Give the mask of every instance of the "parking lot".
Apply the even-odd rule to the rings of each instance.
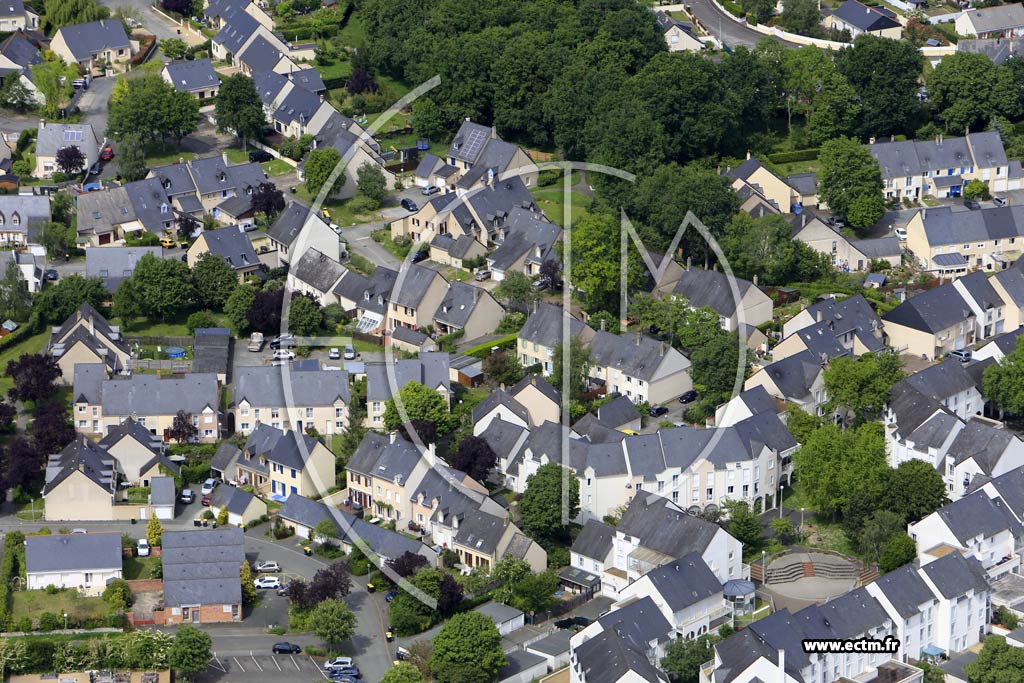
[[[329,680],[329,676],[322,670],[322,658],[315,658],[305,655],[232,655],[224,656],[215,654],[207,671],[194,677],[197,683],[211,683],[215,681],[229,681],[233,678],[255,683],[273,683],[277,681],[304,681]]]

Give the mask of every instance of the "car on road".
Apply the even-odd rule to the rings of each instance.
[[[54,269],[48,269],[45,274],[46,280],[55,281],[59,279],[59,273]]]
[[[1000,207],[1006,206],[1008,202],[1005,198],[999,197],[997,196],[992,198],[992,201],[995,206]]]
[[[692,389],[683,393],[678,399],[679,403],[684,404],[692,402],[697,399],[698,395],[697,391]]]
[[[218,485],[218,480],[211,478],[209,478],[204,481],[200,492],[204,495],[212,494],[214,490]]]
[[[898,238],[900,242],[906,242],[908,238],[908,233],[906,227],[897,227],[894,232]]]
[[[339,349],[335,347],[329,349],[329,360],[337,360],[341,358],[341,354]]]
[[[344,676],[356,678],[361,678],[361,673],[359,668],[354,665],[336,667],[330,671],[332,676]]]
[[[475,273],[474,278],[475,281],[485,281],[490,279],[492,274],[489,270],[483,269],[484,270],[479,270]]]
[[[289,588],[289,583],[282,583],[276,590],[277,595],[282,596],[286,596]]]
[[[179,499],[181,503],[186,504],[192,504],[195,500],[195,493],[190,489],[184,489],[181,493]]]
[[[346,345],[344,348],[344,360],[355,360],[358,355],[354,347],[350,345]]]
[[[115,154],[111,146],[108,145],[103,148],[100,154],[100,159],[103,161],[109,161],[114,158]]]
[[[961,363],[967,363],[971,361],[972,357],[972,352],[968,350],[952,350],[948,352],[949,356],[953,358],[959,359]]]
[[[271,161],[275,157],[263,150],[254,150],[249,153],[248,157],[250,162],[261,163]]]
[[[350,675],[338,673],[331,673],[330,675],[332,683],[361,683],[362,679]]]
[[[293,360],[295,357],[295,353],[288,349],[278,349],[273,352],[272,357],[275,360]]]
[[[669,412],[668,408],[664,406],[652,406],[648,411],[649,416],[656,418],[666,414]]]
[[[398,591],[392,588],[385,596],[386,602],[390,603],[398,595]]]
[[[832,216],[825,220],[827,224],[835,228],[840,229],[846,226],[845,220],[838,217]]]
[[[409,259],[412,263],[418,263],[425,260],[429,259],[429,250],[425,249],[417,251],[411,252]]]
[[[205,507],[210,507],[212,504],[212,495],[204,495],[201,499],[201,505]]]
[[[278,642],[273,645],[272,650],[273,654],[299,654],[303,651],[300,645],[288,642]]]
[[[139,539],[137,543],[137,556],[142,557],[148,557],[151,553],[151,549],[147,540],[148,539]]]
[[[967,209],[972,210],[979,210],[981,207],[979,202],[972,200],[965,200],[964,205]]]
[[[430,196],[436,194],[440,191],[439,187],[435,185],[427,185],[422,191],[423,196]]]
[[[99,175],[102,171],[102,162],[98,160],[89,168],[89,175]]]
[[[341,227],[336,224],[332,223],[329,225],[333,232],[340,236],[342,234],[342,230]]]
[[[297,346],[294,335],[289,333],[277,337],[270,342],[271,349],[289,348]]]
[[[75,528],[70,532],[73,534],[87,534],[87,530],[83,528]]]
[[[257,573],[273,573],[280,572],[281,568],[278,562],[274,561],[263,561],[256,563],[255,568]]]
[[[418,211],[418,207],[416,203],[412,199],[408,198],[403,198],[400,203],[403,209],[412,212]]]
[[[254,586],[259,589],[275,589],[281,586],[280,578],[276,576],[261,576],[253,580]]]
[[[323,666],[324,670],[329,671],[333,671],[337,669],[341,669],[345,667],[349,667],[353,666],[353,658],[340,656],[339,657],[335,657],[326,661]]]

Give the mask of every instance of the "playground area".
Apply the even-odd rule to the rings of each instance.
[[[860,563],[856,560],[838,553],[813,550],[794,549],[775,556],[768,563],[761,590],[771,596],[776,610],[788,608],[793,612],[812,604],[820,604],[844,594],[858,586],[861,569]]]

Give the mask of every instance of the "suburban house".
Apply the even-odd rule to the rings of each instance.
[[[104,286],[111,294],[115,293],[123,280],[131,276],[140,259],[147,254],[151,254],[158,259],[162,257],[162,247],[117,247],[111,246],[101,249],[86,249],[86,276],[99,278],[103,280]]]
[[[119,424],[110,428],[98,443],[116,462],[118,471],[122,478],[133,485],[144,487],[149,486],[151,480],[166,473],[179,474],[180,468],[165,456],[163,440],[149,432],[146,428],[133,418],[129,417]]]
[[[911,354],[929,360],[934,360],[953,350],[964,349],[974,344],[977,325],[975,312],[952,282],[936,288],[922,292],[908,299],[883,316],[883,326],[891,347],[898,352]]]
[[[89,436],[101,436],[131,416],[153,434],[170,441],[169,433],[178,412],[182,411],[190,415],[198,433],[197,440],[202,443],[212,443],[220,439],[220,419],[217,375],[193,373],[171,378],[159,378],[154,375],[143,374],[100,380],[98,403],[89,397],[90,391],[79,385],[79,377],[76,367],[74,397],[74,411],[77,432]]]
[[[205,230],[196,236],[186,252],[186,257],[189,267],[193,268],[201,255],[205,253],[211,253],[222,258],[238,275],[240,281],[244,281],[245,277],[262,269],[263,265],[260,261],[251,241],[243,230],[236,226],[230,226],[214,230]]]
[[[257,494],[279,501],[284,501],[291,495],[297,494],[309,497],[320,497],[335,485],[335,456],[319,439],[297,431],[279,429],[267,424],[260,424],[251,433],[242,449],[218,451],[217,468],[227,480],[239,486],[252,486]]]
[[[242,601],[240,577],[241,565],[246,562],[243,530],[236,528],[194,531],[165,531],[162,536],[163,592],[163,609],[155,611],[156,622],[164,625],[237,622],[242,618]]]
[[[882,261],[893,267],[898,267],[902,259],[902,251],[898,237],[894,236],[868,239],[854,239],[844,236],[839,230],[813,215],[802,213],[790,221],[793,226],[792,239],[802,242],[818,252],[827,255],[836,269],[844,271],[868,271],[873,262]]]
[[[39,15],[30,8],[26,7],[22,0],[7,0],[0,7],[0,33],[13,33],[17,31],[34,30],[39,28]]]
[[[32,590],[42,590],[52,586],[63,589],[77,590],[87,596],[101,595],[109,583],[122,577],[121,535],[115,533],[80,534],[29,536],[25,540],[25,556],[27,589]]]
[[[23,29],[17,29],[0,42],[0,69],[8,73],[19,72],[18,81],[28,90],[36,104],[45,104],[45,97],[32,79],[31,67],[44,61],[37,41],[34,36],[30,38]],[[0,27],[6,22],[18,23],[22,15],[5,15],[3,10],[13,8],[20,4],[20,0],[0,6]],[[0,155],[7,157],[0,162],[0,170],[9,173],[12,162],[7,153],[0,149]],[[38,30],[38,17],[32,13],[33,20],[36,24],[31,30]]]
[[[138,238],[147,232],[159,237],[166,237],[175,234],[175,208],[161,184],[156,179],[145,179],[114,188],[82,194],[78,200],[78,220],[76,226],[79,242],[92,246],[108,246],[130,237]]]
[[[601,330],[597,332],[589,343],[591,362],[589,369],[589,384],[596,389],[603,389],[608,393],[621,393],[637,404],[646,403],[653,405],[669,401],[693,387],[689,372],[691,362],[676,349],[662,342],[638,333],[634,335],[618,335]]]
[[[701,51],[704,47],[704,43],[696,33],[692,23],[681,21],[664,12],[656,12],[658,24],[664,34],[666,43],[670,52],[685,51]]]
[[[792,403],[811,415],[823,416],[828,399],[824,384],[824,370],[829,357],[822,358],[818,353],[808,350],[803,350],[764,366],[754,372],[744,383],[744,391],[750,391],[760,386],[772,397]],[[843,349],[835,343],[837,350]]]
[[[141,43],[127,34],[123,23],[118,19],[106,19],[87,23],[61,27],[55,32],[49,48],[68,64],[77,64],[88,73],[112,71],[125,71],[132,57],[139,49]]]
[[[338,237],[321,215],[298,203],[294,202],[288,205],[275,221],[268,232],[271,245],[278,253],[278,257],[282,263],[290,263],[299,259],[307,249],[314,248],[336,261],[340,261],[340,249]]]
[[[538,303],[517,336],[517,356],[524,367],[540,365],[542,374],[546,377],[551,374],[555,348],[568,343],[569,338],[577,336],[585,345],[590,343],[596,333],[590,326],[575,317],[570,313],[564,313],[561,307],[542,302]],[[563,338],[563,330],[568,322],[568,336]]]
[[[993,193],[1019,188],[1020,179],[1010,179],[1009,166],[999,132],[988,132],[972,133],[960,138],[945,138],[940,135],[934,140],[878,142],[867,146],[873,157],[878,161],[882,174],[884,195],[887,200],[909,198],[960,196],[967,183],[975,179],[985,182]]]
[[[570,640],[569,683],[668,683],[670,677],[657,666],[671,640],[672,627],[650,597],[644,597],[605,613],[582,631],[573,635]]]
[[[44,280],[44,272],[42,266],[45,262],[45,255],[32,253],[37,248],[42,251],[42,247],[30,247],[33,251],[22,251],[4,250],[0,251],[0,275],[5,275],[10,267],[14,267],[18,278],[28,291],[33,293],[41,291]],[[8,332],[13,329],[8,327]]]
[[[50,221],[51,215],[49,197],[41,195],[0,195],[0,246],[20,247],[32,243],[38,243],[42,227]]]
[[[102,447],[80,435],[58,454],[51,455],[46,464],[45,484],[42,491],[44,517],[48,520],[115,520],[115,494],[117,490],[117,477],[114,459]],[[146,518],[146,514],[137,514],[147,510],[143,508],[133,507],[126,511],[131,514],[116,517],[121,520],[129,517]]]
[[[881,6],[869,6],[855,0],[848,0],[825,17],[825,26],[836,31],[848,31],[852,39],[856,39],[859,35],[868,34],[898,40],[902,37],[902,27],[895,12]]]
[[[228,513],[228,523],[233,526],[244,527],[248,524],[257,520],[268,513],[268,507],[266,501],[243,489],[235,486],[226,485],[217,487],[211,497],[210,509],[218,511],[225,509]],[[291,497],[295,497],[294,493]]]
[[[959,14],[954,23],[957,35],[975,37],[981,39],[1010,39],[1024,36],[1024,9],[1019,2],[992,7],[969,8]]]
[[[805,350],[820,351],[818,339],[827,344],[833,340],[852,356],[857,357],[866,353],[878,353],[886,350],[882,321],[863,295],[859,294],[842,300],[828,298],[811,305],[783,324],[783,340],[772,349],[773,359],[780,360],[794,353]]]
[[[85,159],[83,171],[99,160],[100,144],[95,132],[90,124],[64,124],[48,123],[40,119],[36,144],[36,165],[33,175],[38,178],[50,177],[58,169],[56,161],[57,152],[64,147],[73,146],[79,148]],[[116,22],[117,26],[121,26],[120,22]]]
[[[349,198],[355,195],[358,185],[358,169],[365,164],[372,164],[384,175],[386,189],[390,190],[395,189],[398,178],[393,172],[385,167],[385,161],[381,154],[380,144],[366,134],[365,130],[351,119],[331,109],[327,119],[314,134],[314,149],[330,147],[337,150],[346,163],[343,175],[345,180],[341,188],[334,196],[341,198]],[[297,83],[302,82],[295,77],[296,71],[288,75],[291,81]],[[299,171],[301,175],[305,166],[300,164]]]
[[[454,334],[461,331],[463,340],[474,340],[494,333],[506,312],[488,290],[465,282],[454,281],[449,284],[448,289],[433,315],[433,328],[440,335]]]
[[[972,269],[991,271],[1001,271],[1012,265],[1019,257],[1024,240],[1024,206],[1000,207],[954,213],[948,206],[923,209],[917,212],[907,224],[907,245],[923,269],[934,272],[941,277],[956,277]]]
[[[49,354],[56,358],[58,366],[61,370],[60,383],[72,385],[77,366],[94,363],[103,365],[108,373],[120,372],[125,369],[132,354],[131,350],[121,335],[120,328],[112,325],[88,303],[83,303],[60,327],[53,327],[46,347]],[[86,415],[76,415],[76,420],[84,419]]]
[[[453,238],[447,234],[438,234],[430,241],[430,260],[443,265],[449,265],[459,268],[466,269],[464,263],[474,259],[478,259],[486,254],[486,248],[478,241],[469,235],[462,235],[457,238]]]
[[[448,292],[448,282],[437,271],[418,264],[404,262],[391,294],[387,314],[387,329],[405,327],[416,330],[431,326],[434,321],[434,314],[441,306]]]
[[[418,484],[428,467],[427,459],[421,457],[420,452],[414,444],[398,436],[396,432],[392,432],[388,437],[368,432],[346,465],[350,499],[379,518],[398,521],[411,519],[412,496],[406,492],[406,486]]]
[[[541,213],[521,208],[515,208],[509,213],[504,240],[487,258],[487,264],[494,280],[499,281],[503,280],[508,272],[518,271],[532,278],[539,276],[543,265],[546,261],[554,261],[560,270],[560,260],[556,251],[556,245],[562,235],[561,227],[547,220]]]
[[[745,331],[772,320],[773,301],[753,283],[712,270],[687,268],[674,283],[661,284],[656,292],[663,297],[684,298],[692,309],[708,307],[718,313],[721,327],[728,332],[739,332],[744,325]],[[737,287],[737,293],[732,290],[732,282]]]
[[[314,248],[309,248],[289,270],[287,276],[288,286],[291,291],[310,296],[320,304],[325,305],[339,303],[338,297],[334,292],[335,285],[349,272],[342,264]]]
[[[434,390],[450,405],[452,394],[450,374],[450,358],[448,352],[420,352],[417,358],[397,360],[391,363],[367,363],[365,367],[366,387],[366,406],[367,414],[364,424],[367,428],[380,429],[383,425],[383,416],[386,409],[386,404],[394,395],[412,381]]]
[[[732,188],[743,195],[755,194],[780,213],[801,213],[804,207],[816,207],[818,203],[816,188],[816,178],[812,178],[810,183],[796,182],[792,179],[783,179],[756,159],[749,157],[738,167],[726,171],[726,175],[732,179]]]
[[[1024,333],[1024,328],[1018,327],[1011,332],[1007,332],[990,340],[985,344],[978,347],[972,354],[973,360],[986,360],[991,358],[997,362],[1001,362],[1005,357],[1014,351],[1018,344],[1020,335]]]
[[[526,186],[536,186],[539,171],[534,162],[521,147],[501,140],[493,127],[484,126],[465,119],[442,159],[434,155],[425,156],[416,171],[417,184],[423,186],[434,185],[446,192],[465,193],[498,176],[502,179],[520,177]]]
[[[351,398],[348,374],[345,370],[298,369],[284,370],[280,367],[266,366],[236,367],[233,409],[236,431],[247,436],[263,424],[279,429],[293,429],[299,433],[310,427],[322,434],[340,434],[348,424],[349,406]]]
[[[206,100],[213,100],[219,91],[220,83],[220,78],[209,59],[198,59],[190,61],[177,61],[167,64],[161,72],[163,79],[172,85],[180,92],[188,92],[202,102]]]

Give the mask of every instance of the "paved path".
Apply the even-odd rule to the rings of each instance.
[[[743,24],[737,22],[723,11],[713,0],[691,0],[687,3],[695,16],[715,38],[723,41],[727,47],[734,48],[738,46],[753,47],[764,40],[776,40],[787,47],[799,47],[794,44],[758,32]]]

